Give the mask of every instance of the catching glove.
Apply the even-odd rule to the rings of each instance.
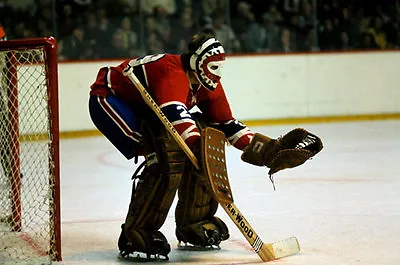
[[[251,142],[244,150],[241,157],[242,160],[248,163],[259,166],[266,166],[270,169],[268,173],[271,177],[275,173],[283,169],[296,167],[304,163],[321,151],[323,147],[321,139],[317,136],[301,128],[297,128],[292,130],[283,136],[277,139],[273,139],[258,133],[255,134]]]

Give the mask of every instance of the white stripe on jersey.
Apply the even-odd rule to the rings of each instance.
[[[252,133],[249,128],[245,128],[239,131],[235,134],[228,138],[229,142],[233,145],[243,136],[247,134],[251,134]]]
[[[181,136],[184,141],[190,137],[193,136],[200,136],[200,133],[196,131],[192,131],[195,130],[197,127],[194,125],[191,126],[184,131],[181,135]]]
[[[143,136],[139,133],[130,129],[130,128],[126,123],[120,116],[107,101],[105,97],[103,101],[101,101],[99,96],[98,98],[97,96],[99,104],[107,114],[110,111],[103,106],[103,102],[105,103],[112,112],[118,119],[116,121],[112,115],[108,115],[115,123],[121,130],[126,136],[139,143],[141,141],[140,140],[136,138],[131,134],[139,135],[137,136],[141,137]],[[122,123],[125,126],[121,126]]]
[[[173,126],[185,123],[188,123],[195,124],[195,121],[192,119],[183,119],[179,120],[172,122],[172,125],[175,125]]]
[[[161,108],[171,105],[179,105],[184,106],[185,109],[187,109],[185,105],[181,102],[177,101],[170,101],[165,103],[160,105],[159,107]]]

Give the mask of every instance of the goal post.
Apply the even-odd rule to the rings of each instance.
[[[59,131],[58,92],[58,70],[57,43],[54,37],[42,38],[0,41],[0,264],[43,264],[61,260],[60,186]]]

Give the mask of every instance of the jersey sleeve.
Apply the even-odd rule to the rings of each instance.
[[[155,102],[158,104],[165,115],[189,147],[192,148],[196,140],[200,138],[200,134],[194,119],[188,110],[185,104],[189,91],[189,85],[185,72],[170,67],[163,72],[161,77],[153,78],[149,76],[148,77],[149,82]],[[151,73],[147,74],[151,75]]]
[[[186,107],[182,102],[176,101],[169,101],[159,106],[163,112],[186,143],[191,149],[196,140],[200,138],[200,134],[194,119]]]
[[[231,144],[235,147],[240,150],[243,150],[250,142],[254,134],[248,127],[241,122],[235,119],[233,119],[226,122],[216,123],[212,123],[211,126],[223,132],[226,136],[226,137],[230,144]]]
[[[250,142],[254,134],[248,127],[241,122],[237,120],[233,117],[232,112],[224,91],[220,82],[215,91],[211,92],[207,92],[207,96],[203,96],[205,99],[198,104],[199,109],[205,114],[207,120],[211,121],[211,126],[223,132],[230,143],[231,144],[238,149],[243,150]]]

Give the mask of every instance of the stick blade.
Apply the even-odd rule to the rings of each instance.
[[[288,238],[280,241],[276,241],[276,242],[270,244],[270,246],[273,250],[274,255],[275,259],[278,259],[296,254],[300,251],[300,246],[298,241],[296,237],[290,237]]]

